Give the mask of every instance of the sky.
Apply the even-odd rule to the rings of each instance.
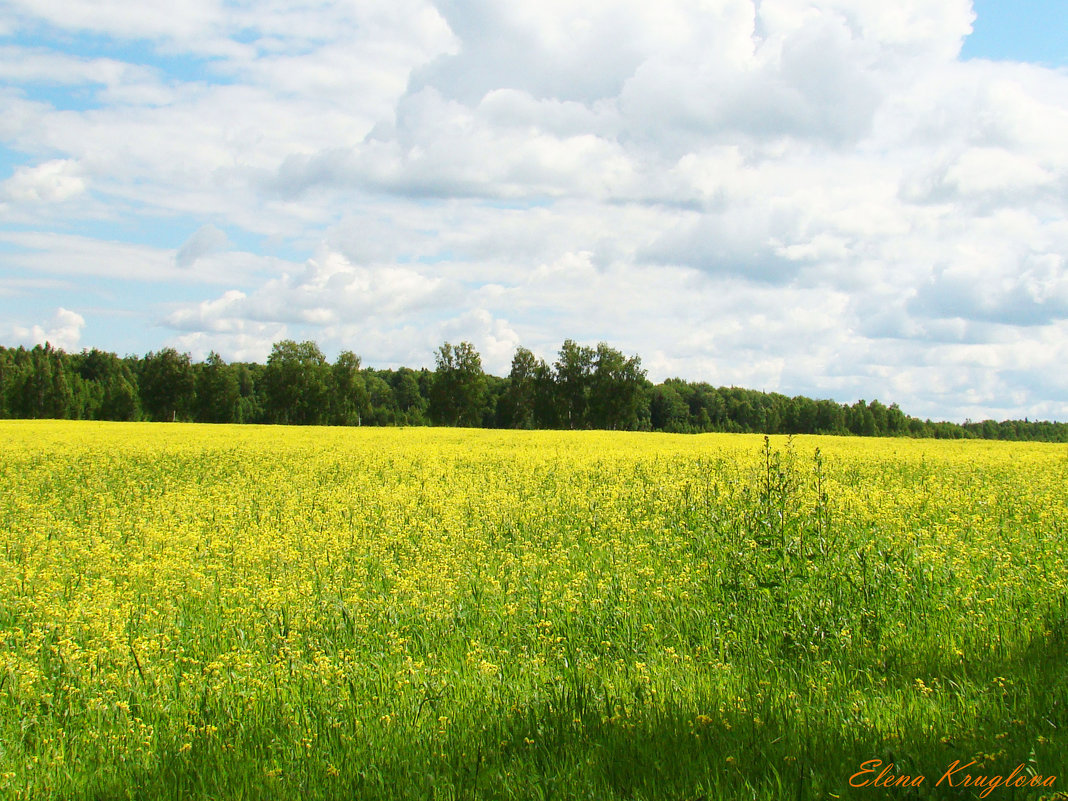
[[[138,355],[172,346],[200,360],[213,350],[229,361],[265,361],[275,341],[314,339],[330,358],[351,349],[373,368],[434,366],[434,350],[444,341],[474,343],[488,372],[504,376],[519,345],[551,362],[565,339],[637,353],[653,381],[674,377],[847,402],[876,399],[930,419],[1068,419],[1068,23],[1063,0],[605,0],[184,0],[0,0],[0,344],[93,348]]]

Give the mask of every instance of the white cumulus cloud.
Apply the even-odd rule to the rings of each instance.
[[[10,201],[16,203],[55,203],[63,201],[83,193],[87,186],[77,162],[67,159],[57,159],[44,162],[32,167],[17,167],[12,177],[0,184],[0,192]]]
[[[27,327],[16,325],[9,328],[9,334],[16,343],[29,347],[48,343],[57,348],[69,351],[75,350],[78,346],[86,320],[76,312],[59,307],[50,321],[43,324],[35,324]]]

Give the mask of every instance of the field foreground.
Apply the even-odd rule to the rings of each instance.
[[[294,428],[2,421],[0,442],[0,795],[14,799],[506,799],[1052,798],[1068,789],[1068,452],[1063,445],[945,441],[711,435]]]

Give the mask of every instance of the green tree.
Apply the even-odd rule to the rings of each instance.
[[[394,373],[392,384],[394,396],[398,410],[403,416],[403,423],[415,425],[421,425],[426,423],[426,415],[428,404],[428,398],[423,395],[420,387],[419,374],[410,368],[402,367]]]
[[[109,378],[99,410],[98,419],[118,421],[134,421],[140,418],[141,412],[139,395],[134,380],[125,371]]]
[[[266,371],[265,365],[254,363],[234,363],[230,366],[237,380],[239,389],[239,397],[235,421],[242,423],[259,423],[266,422],[266,389],[263,377]]]
[[[12,417],[61,419],[71,417],[76,403],[72,382],[76,377],[72,374],[68,358],[63,351],[54,349],[48,342],[28,350],[20,347],[14,353],[6,382],[7,405]]]
[[[534,403],[534,413],[537,428],[546,429],[560,428],[561,410],[561,404],[558,396],[555,372],[544,360],[539,359],[534,372],[534,384],[535,388]]]
[[[320,425],[328,419],[331,372],[330,366],[315,342],[307,341],[298,344],[292,340],[285,340],[274,344],[263,375],[265,391],[265,411],[267,419],[272,423],[303,425]]]
[[[888,408],[886,413],[888,434],[896,436],[901,435],[907,432],[908,421],[906,416],[896,403],[892,403]]]
[[[431,398],[430,411],[435,423],[442,425],[475,427],[483,424],[483,418],[487,405],[487,384],[480,357],[474,346],[465,341],[454,347],[446,341],[436,352],[436,369]]]
[[[77,394],[78,415],[85,419],[100,419],[126,421],[140,419],[140,404],[137,379],[131,365],[136,364],[136,360],[124,360],[111,353],[93,349],[69,356],[72,385],[78,387]]]
[[[585,346],[580,346],[571,339],[566,339],[562,346],[555,364],[555,377],[560,407],[561,421],[564,426],[571,429],[586,428],[588,421],[589,400],[591,389],[591,379],[594,367],[594,350]]]
[[[194,405],[196,385],[195,373],[189,353],[179,354],[174,348],[167,348],[159,352],[147,354],[143,362],[139,385],[142,406],[152,419],[158,421],[173,421],[180,417],[188,419]]]
[[[236,373],[216,352],[211,351],[203,364],[197,366],[196,406],[197,410],[197,419],[202,422],[217,423],[230,423],[238,420],[238,408],[241,396],[239,382]]]
[[[651,392],[650,403],[651,426],[655,430],[674,432],[683,432],[688,425],[689,408],[673,384],[663,384],[654,387]]]
[[[391,425],[396,422],[397,410],[395,396],[391,385],[374,370],[367,370],[364,377],[369,398],[368,424],[382,426]]]
[[[830,400],[817,400],[816,404],[817,408],[815,433],[828,434],[835,434],[846,433],[846,407]]]
[[[53,419],[64,419],[70,416],[70,407],[74,398],[68,373],[68,367],[64,352],[53,348],[46,342],[44,346],[36,346],[32,351],[36,369],[39,373],[40,398],[37,416]]]
[[[14,417],[34,419],[44,416],[44,407],[46,403],[46,396],[51,390],[51,366],[41,360],[35,351],[39,351],[40,345],[30,351],[20,346],[16,352],[14,362],[15,369],[11,385],[10,406]]]
[[[544,367],[544,362],[540,360],[528,349],[519,346],[514,354],[508,379],[508,385],[500,402],[499,411],[500,425],[508,428],[527,429],[534,428],[536,424],[535,408],[538,394],[539,366]]]
[[[861,436],[873,436],[877,433],[876,428],[876,420],[871,408],[867,404],[865,400],[861,399],[856,402],[849,410],[849,429],[853,434]]]
[[[790,409],[789,420],[790,433],[807,434],[815,434],[818,409],[816,402],[806,397],[799,396],[794,398]]]
[[[869,409],[874,421],[874,434],[877,436],[883,436],[887,435],[889,430],[888,413],[887,407],[876,399],[869,404]]]
[[[361,358],[350,351],[343,351],[338,357],[331,369],[331,393],[332,423],[336,425],[361,425],[363,416],[369,411],[370,403],[366,384],[360,369]]]
[[[594,366],[589,379],[590,388],[588,410],[588,423],[594,427],[601,429],[628,430],[637,428],[644,396],[645,374],[638,356],[626,357],[619,351],[601,341],[593,355]]]
[[[13,353],[10,349],[0,346],[0,419],[11,417],[9,397],[15,377],[15,367]]]

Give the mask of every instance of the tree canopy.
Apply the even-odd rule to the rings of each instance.
[[[274,344],[266,363],[227,363],[214,351],[201,363],[172,348],[124,358],[95,349],[70,354],[49,345],[0,349],[0,418],[50,418],[326,425],[437,425],[511,428],[610,429],[685,433],[732,432],[1068,441],[1068,423],[1022,420],[952,423],[923,420],[906,415],[897,405],[859,399],[851,404],[669,378],[659,384],[650,383],[637,355],[628,356],[604,342],[592,347],[567,339],[551,364],[524,347],[516,348],[507,377],[485,374],[480,355],[471,342],[443,343],[435,353],[435,369],[371,369],[352,351],[342,351],[332,365],[315,342],[286,340]]]

